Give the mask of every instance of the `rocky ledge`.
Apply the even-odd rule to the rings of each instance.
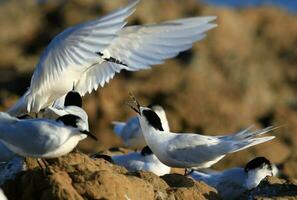
[[[2,188],[6,196],[11,200],[18,199],[39,199],[43,200],[52,199],[130,199],[155,199],[162,200],[168,199],[172,200],[183,199],[222,199],[217,191],[204,183],[195,181],[180,174],[170,174],[160,177],[148,172],[129,173],[125,168],[113,164],[103,159],[93,159],[85,154],[76,152],[56,159],[47,160],[48,164],[47,170],[42,170],[38,165],[36,159],[25,158],[26,170],[18,173],[14,179],[5,181]],[[262,182],[259,187],[242,195],[243,199],[254,198],[259,199],[270,198],[274,199],[283,198],[297,199],[297,186],[296,181],[287,181],[273,177]]]

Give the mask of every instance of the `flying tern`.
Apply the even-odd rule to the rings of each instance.
[[[126,26],[126,19],[135,11],[135,7],[139,0],[134,0],[125,7],[119,9],[103,17],[93,20],[68,28],[56,36],[48,45],[41,55],[30,82],[30,87],[14,106],[9,109],[8,113],[14,116],[18,116],[28,112],[37,113],[42,109],[52,105],[58,99],[65,95],[73,87],[82,95],[97,89],[100,85],[101,87],[123,69],[130,71],[136,71],[144,69],[148,69],[153,65],[162,64],[167,58],[173,58],[181,52],[191,48],[194,42],[201,40],[205,37],[205,32],[217,26],[211,22],[217,17],[210,16],[185,18],[153,24],[130,26]]]

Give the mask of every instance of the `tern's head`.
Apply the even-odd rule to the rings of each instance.
[[[162,125],[162,127],[164,130],[165,131],[169,132],[170,130],[167,118],[165,111],[163,107],[159,105],[154,105],[152,106],[151,107],[151,108],[159,117],[161,121]]]
[[[145,124],[146,126],[150,126],[160,131],[164,131],[160,117],[156,114],[156,112],[151,109],[147,107],[142,107],[135,98],[134,96],[130,95],[132,100],[132,101],[127,102],[128,106],[132,109],[139,115],[140,119],[140,124]]]
[[[248,189],[252,189],[258,186],[258,185],[262,180],[268,176],[273,176],[273,173],[272,166],[269,160],[264,157],[257,157],[247,163],[244,170],[247,175],[246,186]]]
[[[75,115],[67,114],[68,115],[64,115],[56,119],[56,121],[61,121],[65,126],[69,126],[75,128],[77,128],[81,134],[83,134],[87,136],[90,136],[92,139],[97,140],[97,139],[93,134],[88,131],[88,125],[79,117]]]
[[[156,112],[149,108],[145,107],[140,107],[141,118],[145,120],[146,123],[151,126],[157,130],[162,131],[164,131],[160,117],[156,114]]]
[[[69,92],[68,92],[65,98],[64,105],[65,106],[75,106],[82,107],[82,99],[79,93],[73,90]]]

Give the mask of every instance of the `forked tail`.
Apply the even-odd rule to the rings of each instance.
[[[225,140],[228,144],[228,152],[226,153],[231,153],[235,152],[248,148],[252,146],[266,142],[271,140],[275,138],[275,136],[259,137],[257,137],[275,129],[279,127],[272,127],[272,126],[262,129],[254,131],[250,131],[253,126],[248,127],[248,128],[234,134],[235,135],[227,136],[222,136],[221,139]]]

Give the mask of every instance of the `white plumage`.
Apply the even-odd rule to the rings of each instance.
[[[79,93],[75,91],[69,91],[65,97],[66,98],[57,99],[59,100],[59,104],[46,108],[39,113],[38,114],[38,118],[56,119],[62,116],[69,114],[77,116],[84,121],[84,122],[86,126],[86,130],[89,131],[88,115],[82,107],[82,99]]]
[[[66,115],[61,117],[56,120],[40,119],[18,119],[0,111],[0,140],[9,150],[18,155],[25,157],[52,158],[61,156],[67,154],[75,148],[79,141],[91,134],[86,130],[89,127],[79,117],[72,115]]]
[[[129,153],[125,155],[115,155],[111,157],[114,163],[118,165],[126,167],[129,171],[133,172],[138,171],[148,171],[160,176],[170,173],[171,168],[165,165],[161,162],[158,159],[151,151],[148,147],[144,147],[144,149],[140,152],[135,152]]]
[[[146,107],[140,107],[138,103],[138,108],[133,108],[139,115],[140,124],[147,144],[158,158],[162,162],[170,167],[187,168],[199,169],[200,168],[207,168],[219,161],[227,154],[239,151],[258,144],[268,141],[276,137],[271,136],[256,138],[256,137],[272,130],[272,127],[268,127],[264,129],[255,131],[250,131],[250,127],[242,131],[240,131],[232,135],[222,136],[213,136],[201,135],[193,133],[176,133],[164,131],[163,130],[161,121],[156,113],[152,110]]]
[[[28,90],[16,104],[8,111],[11,115],[16,116],[29,112],[37,113],[40,110],[52,105],[58,99],[67,93],[73,87],[82,95],[97,89],[100,85],[101,87],[123,69],[131,71],[135,71],[149,68],[153,65],[163,63],[165,59],[172,58],[182,51],[190,49],[193,43],[202,39],[205,35],[206,31],[217,25],[210,23],[216,17],[196,17],[169,21],[158,24],[153,24],[138,26],[130,26],[124,27],[126,18],[134,12],[135,6],[139,1],[135,0],[126,7],[117,10],[101,18],[71,27],[65,30],[54,38],[42,54],[31,79],[30,86]]]
[[[193,179],[197,180],[202,181],[215,188],[219,192],[223,199],[238,199],[240,195],[249,190],[253,189],[259,185],[259,184],[265,177],[274,175],[272,166],[267,159],[265,162],[261,161],[252,169],[248,169],[237,167],[225,170],[221,172],[211,172],[207,173],[196,171],[192,172],[190,175]],[[261,160],[264,157],[258,157],[249,162],[249,163]]]

